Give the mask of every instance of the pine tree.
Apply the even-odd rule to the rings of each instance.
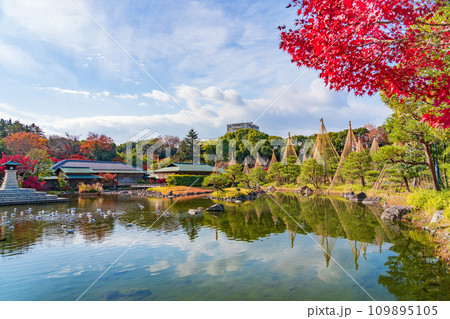
[[[177,153],[179,162],[193,162],[193,155],[194,155],[193,151],[194,145],[198,144],[198,135],[195,131],[194,129],[191,129],[183,140],[180,145],[180,147]]]

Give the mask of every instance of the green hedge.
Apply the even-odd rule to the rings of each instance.
[[[204,179],[207,175],[171,175],[167,177],[166,181],[168,185],[177,186],[194,186],[198,187],[201,186]]]

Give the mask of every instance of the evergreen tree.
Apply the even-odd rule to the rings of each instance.
[[[307,160],[302,164],[301,169],[300,180],[303,182],[313,184],[314,187],[318,188],[320,182],[323,176],[323,166],[318,164],[316,160],[312,158],[311,158]]]
[[[194,145],[198,144],[198,135],[195,131],[194,129],[191,129],[181,143],[179,149],[177,153],[179,163],[180,162],[193,162],[193,157],[194,155],[193,151]]]
[[[234,187],[236,183],[239,179],[242,174],[242,167],[240,164],[237,164],[228,166],[225,172],[225,176],[227,177],[231,184],[231,187]]]
[[[365,149],[365,150],[357,152],[350,153],[347,157],[342,168],[342,175],[346,178],[352,179],[353,180],[359,178],[362,186],[366,186],[364,178],[366,173],[371,169],[371,165],[372,161],[369,154],[369,150]]]

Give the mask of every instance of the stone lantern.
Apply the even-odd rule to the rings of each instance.
[[[5,174],[2,185],[0,188],[1,190],[12,189],[19,189],[18,185],[16,172],[17,172],[16,168],[22,164],[9,160],[11,161],[1,164],[0,166],[4,166],[6,167],[5,172]]]

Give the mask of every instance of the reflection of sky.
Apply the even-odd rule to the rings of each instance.
[[[171,210],[172,217],[164,219],[143,235],[146,224],[125,229],[123,225],[145,214],[150,215],[157,209],[163,209],[170,205],[167,201],[142,199],[141,203],[146,207],[143,211],[139,210],[135,200],[119,202],[108,201],[109,207],[127,211],[131,214],[116,218],[114,226],[102,235],[101,241],[89,236],[100,230],[90,226],[69,236],[55,223],[44,224],[43,232],[39,240],[30,243],[30,251],[17,255],[10,254],[0,257],[0,300],[74,300],[130,245],[135,244],[95,285],[86,295],[85,299],[102,300],[107,295],[123,298],[158,300],[345,300],[367,300],[367,296],[356,285],[332,260],[327,268],[321,248],[308,236],[297,234],[293,249],[287,232],[272,234],[255,241],[232,240],[227,234],[218,231],[218,240],[216,240],[216,230],[199,219],[185,223],[197,227],[198,233],[194,240],[179,224],[185,221],[178,213],[188,207],[190,203],[177,203]],[[381,255],[378,246],[372,244],[368,246],[365,260],[362,251],[358,260],[359,268],[355,270],[354,260],[348,239],[338,238],[331,254],[355,279],[377,299],[390,299],[394,298],[377,281],[379,274],[386,271],[384,264],[392,252],[388,250],[390,245],[384,243]],[[96,200],[84,200],[82,212],[92,211],[107,203]],[[210,201],[202,201],[193,206],[207,206]],[[60,206],[58,210],[63,211],[68,207]]]
[[[307,236],[297,235],[293,248],[290,247],[290,241],[287,233],[272,235],[259,241],[250,242],[230,240],[221,232],[216,241],[214,229],[202,228],[193,242],[183,230],[167,233],[150,231],[142,236],[136,243],[105,275],[86,296],[87,299],[102,299],[105,293],[118,291],[125,296],[133,289],[152,290],[151,299],[175,300],[184,299],[271,299],[367,299],[360,290],[332,261],[327,268],[321,249]],[[3,258],[0,276],[0,300],[19,299],[58,299],[67,300],[74,299],[130,245],[142,234],[142,230],[128,229],[118,226],[112,236],[105,238],[101,243],[87,242],[78,234],[69,240],[51,242],[45,241],[28,254]],[[369,246],[366,255],[367,261],[360,255],[358,272],[354,270],[353,258],[347,239],[337,239],[332,255],[367,289],[366,285],[372,288],[372,292],[380,294],[384,299],[391,298],[377,283],[378,274],[384,271],[385,253],[379,254],[377,246]]]

